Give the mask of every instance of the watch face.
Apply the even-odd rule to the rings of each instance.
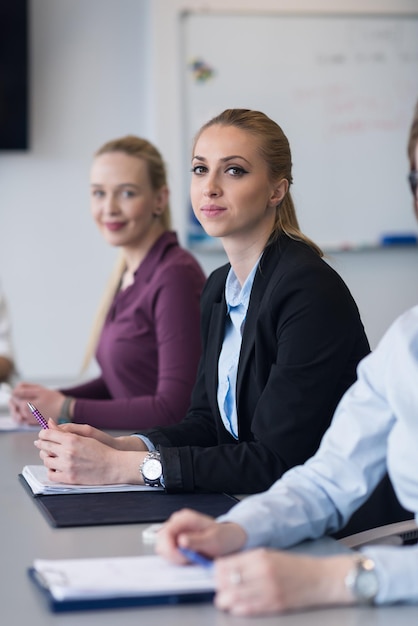
[[[373,599],[376,595],[378,591],[378,582],[376,574],[374,570],[370,571],[366,570],[362,570],[358,575],[356,583],[358,593],[362,598],[367,599]]]
[[[345,580],[346,587],[349,589],[358,602],[370,604],[374,602],[379,590],[379,582],[373,559],[362,557],[357,560],[353,568],[348,573]]]
[[[162,467],[161,462],[157,459],[150,459],[144,464],[143,471],[145,477],[149,480],[156,480],[160,478],[162,473]]]

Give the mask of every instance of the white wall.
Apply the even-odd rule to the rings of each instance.
[[[94,227],[89,212],[88,174],[92,153],[106,140],[128,133],[138,133],[153,139],[150,118],[148,15],[148,2],[140,0],[32,0],[30,33],[31,85],[31,138],[29,152],[0,152],[0,278],[7,294],[12,315],[17,356],[21,373],[27,378],[70,378],[77,375],[94,313],[114,258],[114,251],[104,243]]]
[[[96,232],[89,215],[88,172],[92,152],[105,140],[130,132],[146,136],[159,145],[169,166],[175,225],[184,241],[187,216],[182,204],[183,159],[182,138],[181,91],[179,77],[179,11],[197,7],[218,8],[310,10],[417,11],[417,0],[227,0],[118,0],[31,0],[31,148],[28,152],[0,153],[0,277],[7,293],[13,318],[15,343],[20,370],[26,379],[72,378],[77,375],[93,315],[115,255]],[[391,320],[400,312],[417,301],[418,255],[416,250],[381,250],[368,252],[335,254],[331,263],[342,273],[358,302],[373,346]],[[198,253],[198,257],[208,272],[226,259],[222,254]],[[231,53],[240,54],[233,50],[233,36],[231,32]]]
[[[227,0],[153,0],[152,5],[152,55],[155,102],[153,107],[158,142],[172,168],[173,177],[172,192],[176,205],[180,207],[184,191],[181,187],[184,164],[178,156],[183,155],[182,134],[182,99],[180,73],[181,44],[179,23],[181,12],[190,10],[215,11],[265,11],[314,12],[406,14],[418,14],[418,0]],[[418,250],[414,248],[333,253],[329,261],[345,279],[357,301],[372,346],[373,348],[392,320],[403,311],[418,302]],[[226,260],[223,254],[198,252],[196,255],[208,271]],[[187,216],[184,211],[176,217],[182,227],[181,232],[185,232]],[[239,50],[234,49],[234,35],[231,31],[230,53],[235,55],[239,64]],[[216,38],[216,33],[210,32],[207,37]],[[382,180],[382,185],[391,184],[386,180]],[[166,105],[168,93],[170,106]]]

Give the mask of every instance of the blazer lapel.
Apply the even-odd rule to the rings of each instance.
[[[265,252],[260,262],[260,267],[257,271],[255,276],[245,323],[239,362],[237,380],[237,402],[241,395],[241,388],[246,367],[254,345],[256,337],[256,328],[260,310],[263,305],[263,301],[268,291],[268,287],[270,280],[278,265],[281,257],[280,250],[284,243],[281,238],[266,248]]]
[[[224,295],[221,301],[212,305],[211,315],[209,327],[208,340],[206,352],[205,374],[207,381],[207,386],[210,402],[217,407],[218,367],[218,362],[224,336],[225,323],[226,317],[226,305]]]

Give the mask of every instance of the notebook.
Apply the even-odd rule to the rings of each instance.
[[[164,490],[161,488],[156,488],[145,485],[123,484],[91,485],[72,485],[50,481],[48,478],[48,469],[43,465],[26,465],[22,471],[22,475],[28,484],[35,496],[40,495],[75,494],[88,493],[92,493],[138,491],[149,491]]]
[[[64,611],[158,604],[170,604],[209,601],[213,598],[215,587],[211,565],[207,566],[194,565],[176,566],[155,555],[126,557],[35,560],[28,572],[32,579],[43,592],[51,611]],[[346,546],[328,536],[315,541],[307,541],[288,549],[293,553],[315,556],[327,556],[353,553]]]
[[[210,601],[214,594],[214,580],[211,568],[194,565],[179,566],[174,565],[155,555],[125,557],[47,560],[37,559],[28,571],[31,578],[43,593],[51,610],[55,612],[130,606]]]

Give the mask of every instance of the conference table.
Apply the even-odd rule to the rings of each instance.
[[[56,558],[122,556],[152,554],[154,548],[142,540],[142,532],[147,525],[135,524],[58,529],[50,526],[37,507],[33,499],[21,485],[18,476],[24,465],[39,463],[38,451],[33,444],[37,432],[0,432],[0,565],[2,569],[0,589],[0,626],[128,626],[142,624],[148,626],[233,626],[260,624],[267,626],[353,626],[364,624],[371,626],[411,626],[418,623],[418,606],[335,608],[289,613],[285,615],[259,618],[236,618],[218,611],[211,603],[152,607],[124,608],[53,614],[49,611],[42,595],[27,575],[27,568],[31,566],[35,558]],[[328,538],[325,542],[312,542],[313,549],[325,551],[339,549],[339,544]]]

